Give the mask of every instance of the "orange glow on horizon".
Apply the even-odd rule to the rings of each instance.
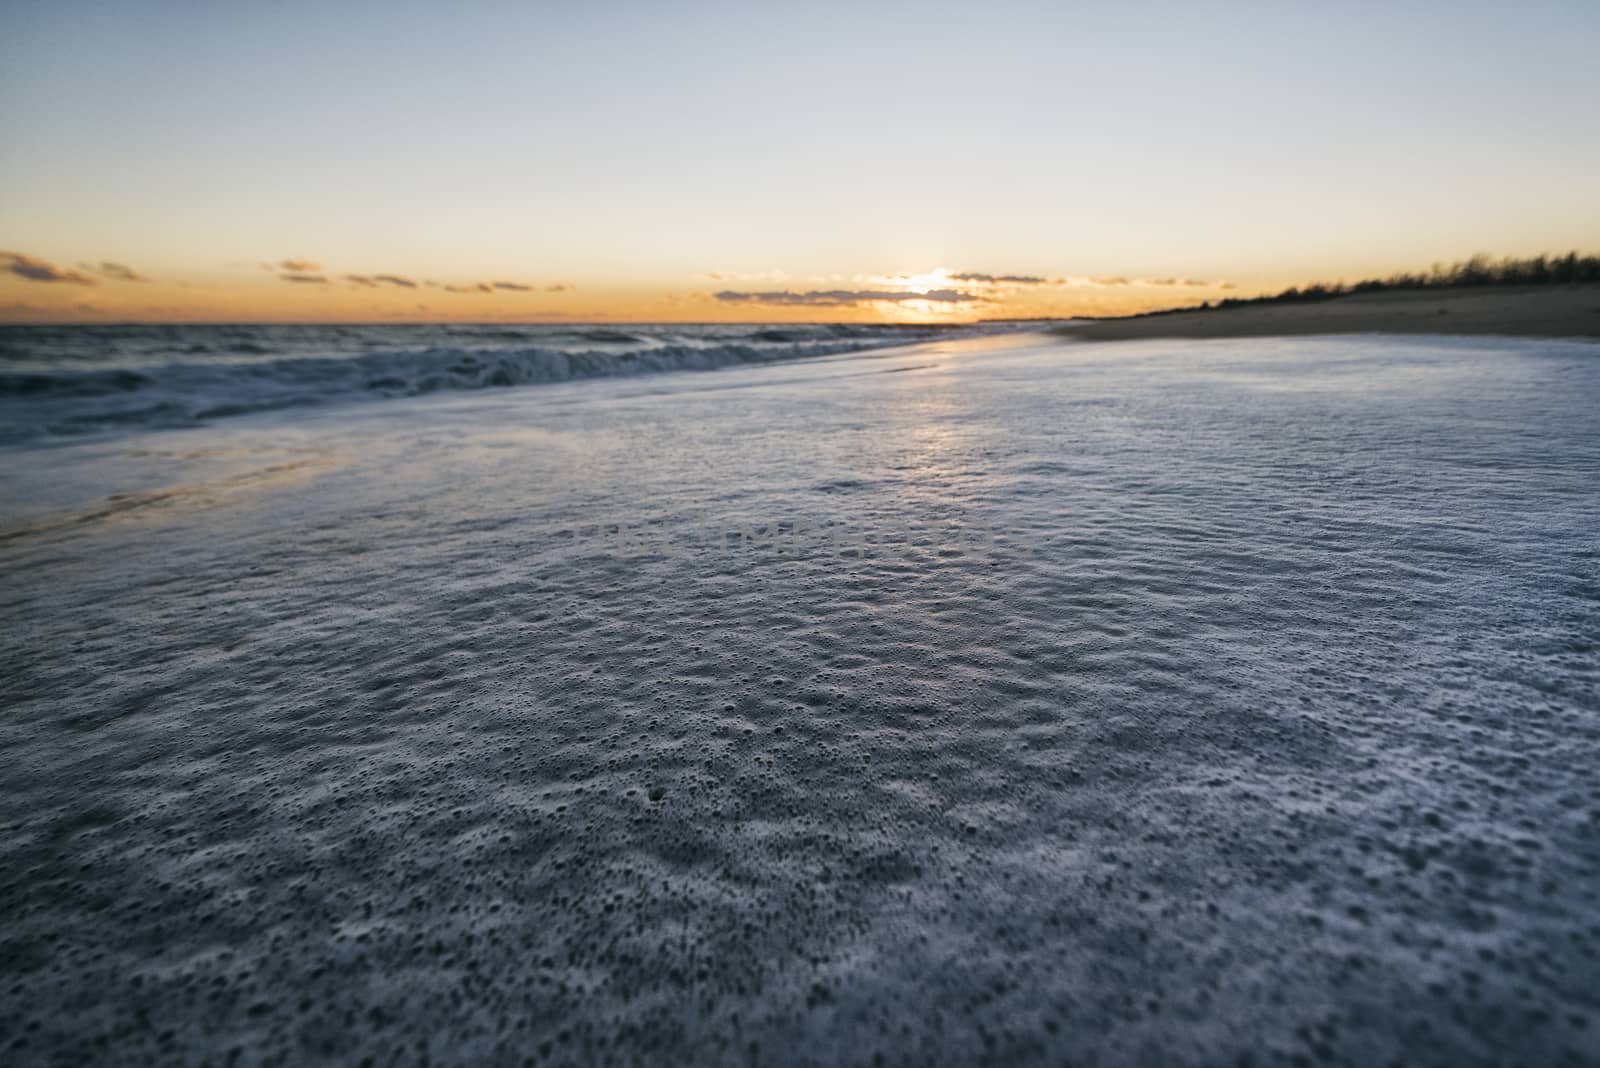
[[[751,276],[752,282],[721,275],[695,275],[678,284],[510,277],[496,271],[471,279],[337,269],[309,258],[236,265],[192,278],[148,272],[116,263],[56,262],[17,252],[0,252],[0,293],[0,323],[140,323],[625,322],[826,322],[961,323],[1000,318],[1064,318],[1079,315],[1109,316],[1190,305],[1254,291],[1221,289],[1221,283],[1180,284],[1173,280],[1030,278],[1022,283],[1003,280],[1022,276],[964,275],[942,267],[919,272],[816,277]]]

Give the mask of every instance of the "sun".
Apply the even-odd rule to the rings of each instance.
[[[925,273],[892,277],[890,281],[895,285],[912,291],[925,292],[936,289],[949,288],[951,283],[950,272],[944,268],[937,268]]]

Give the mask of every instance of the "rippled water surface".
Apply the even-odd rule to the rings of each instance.
[[[778,364],[308,408],[1,452],[0,1035],[22,1061],[343,1057],[444,1062],[1062,1063],[1594,1063],[1600,1020],[1600,349],[1585,342],[1364,338],[1086,344],[1010,335]]]

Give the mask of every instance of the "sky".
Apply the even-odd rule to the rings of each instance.
[[[1509,255],[1600,249],[1599,3],[1342,3],[659,3],[91,3],[9,0],[0,7],[0,321],[966,320],[1007,316],[1113,314],[1421,268],[1480,252]]]

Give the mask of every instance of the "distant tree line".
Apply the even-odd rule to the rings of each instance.
[[[1505,286],[1550,285],[1600,282],[1600,256],[1571,253],[1561,256],[1542,255],[1528,258],[1505,258],[1497,261],[1483,253],[1450,265],[1436,264],[1426,273],[1399,273],[1383,279],[1369,279],[1354,283],[1320,283],[1302,287],[1292,287],[1277,294],[1248,298],[1227,298],[1209,307],[1225,308],[1279,302],[1313,302],[1349,295],[1390,291]]]

